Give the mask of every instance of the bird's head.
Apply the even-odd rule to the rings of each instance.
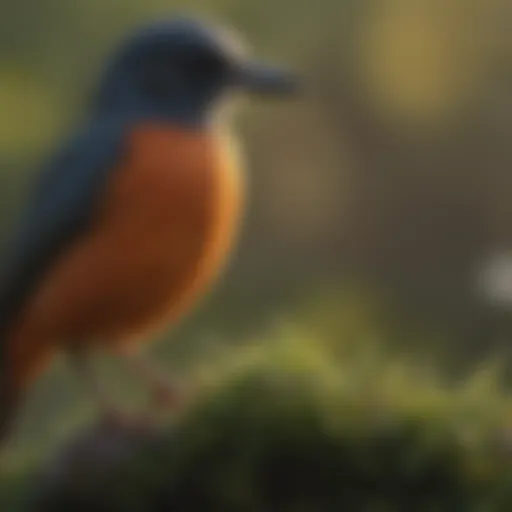
[[[248,59],[242,45],[236,37],[222,29],[191,18],[184,17],[151,24],[137,31],[118,51],[110,62],[100,86],[95,107],[102,112],[128,113],[128,115],[140,115],[159,116],[174,122],[195,126],[207,123],[222,100],[236,91],[245,91],[253,93],[271,95],[283,95],[295,91],[296,77],[281,69]]]

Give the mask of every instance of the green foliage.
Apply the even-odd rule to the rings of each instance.
[[[293,329],[288,329],[267,344],[258,345],[220,367],[217,376],[204,380],[203,393],[179,423],[106,476],[98,478],[95,470],[71,484],[52,489],[45,495],[43,510],[145,511],[149,510],[226,511],[444,510],[449,511],[508,510],[512,494],[509,484],[512,473],[512,466],[507,459],[505,429],[509,399],[500,393],[492,371],[483,371],[463,385],[450,388],[415,368],[380,357],[371,360],[362,352],[339,362],[305,336],[296,337]]]
[[[0,474],[0,510],[4,511],[15,512],[21,510],[25,510],[26,506],[26,501],[27,496],[26,492],[27,486],[27,480],[22,474],[10,475]]]

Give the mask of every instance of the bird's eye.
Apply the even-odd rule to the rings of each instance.
[[[141,67],[140,79],[142,88],[154,97],[160,96],[165,97],[172,88],[172,84],[182,84],[208,83],[220,79],[226,66],[221,57],[211,52],[197,51],[174,51],[171,54],[164,52],[150,59],[145,59]]]
[[[218,56],[214,54],[198,53],[197,54],[191,55],[187,61],[186,66],[187,75],[197,79],[206,78],[212,78],[221,74],[224,66],[222,59]]]

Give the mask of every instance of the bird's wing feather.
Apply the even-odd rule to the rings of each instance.
[[[17,229],[6,260],[2,266],[0,277],[0,335],[6,329],[46,271],[60,254],[88,225],[94,213],[97,201],[118,159],[123,131],[120,127],[104,126],[92,126],[65,147],[42,174]]]
[[[8,434],[12,425],[19,402],[21,389],[12,380],[9,353],[10,348],[8,331],[38,284],[52,264],[78,235],[86,229],[94,215],[96,205],[120,154],[123,130],[112,126],[96,125],[77,137],[60,152],[43,173],[17,228],[7,256],[0,270],[0,441]]]

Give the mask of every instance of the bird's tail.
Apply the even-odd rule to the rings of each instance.
[[[6,368],[2,368],[2,373],[0,377],[0,446],[4,444],[4,442],[8,437],[12,430],[19,406],[21,402],[21,391],[19,387],[14,385]]]
[[[32,382],[46,365],[52,352],[46,344],[42,343],[42,339],[35,339],[22,329],[0,340],[0,447],[4,445],[13,427],[26,390]]]

